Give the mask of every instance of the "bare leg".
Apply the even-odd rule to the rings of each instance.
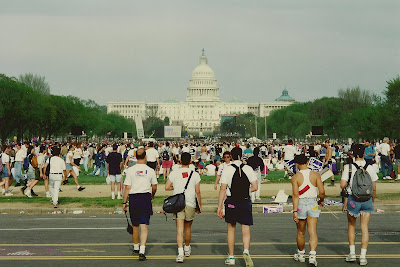
[[[133,242],[134,244],[138,244],[139,242],[139,225],[135,226],[133,224],[133,235],[132,233]]]
[[[45,178],[44,181],[45,191],[48,192],[49,192],[49,183],[48,178]]]
[[[250,244],[251,235],[250,230],[250,226],[248,225],[241,225],[242,236],[243,242],[243,248],[249,250]]]
[[[230,256],[234,256],[234,252],[235,238],[235,233],[236,225],[234,224],[227,223],[227,233],[228,251]]]
[[[370,214],[372,213],[361,213],[361,231],[362,235],[361,246],[362,249],[367,249],[369,240],[369,234],[368,227],[370,219]]]
[[[299,251],[303,251],[305,246],[305,236],[306,220],[299,220],[299,223],[295,224],[297,225],[297,238],[296,238],[298,249]]]
[[[183,240],[184,224],[184,220],[182,219],[176,219],[177,235],[176,237],[177,241],[178,248],[183,248]]]
[[[185,240],[185,245],[188,246],[190,245],[191,239],[191,226],[193,222],[194,221],[184,221]]]
[[[318,242],[317,231],[317,224],[318,218],[315,218],[307,217],[307,230],[309,235],[309,239],[310,251],[316,251],[317,246]]]
[[[356,222],[356,218],[352,216],[349,214],[347,214],[348,222],[348,235],[349,245],[355,245],[355,232]]]
[[[140,224],[140,244],[141,246],[145,246],[147,241],[148,233],[148,225],[144,224]]]
[[[111,182],[111,191],[112,193],[115,192],[115,182]]]

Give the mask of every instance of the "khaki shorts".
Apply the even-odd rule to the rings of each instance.
[[[184,210],[181,211],[176,214],[176,216],[174,213],[174,218],[177,219],[184,219],[186,221],[192,221],[194,219],[195,213],[195,208],[191,207],[186,205]]]

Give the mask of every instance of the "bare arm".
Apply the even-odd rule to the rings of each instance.
[[[373,182],[373,193],[372,200],[374,204],[376,193],[376,182]]]
[[[157,184],[153,184],[152,187],[152,195],[151,196],[153,200],[154,198],[154,197],[157,191]]]
[[[218,217],[222,219],[223,217],[223,215],[222,208],[226,193],[227,184],[221,184],[219,196],[218,201],[218,206],[217,213]]]
[[[298,221],[299,223],[298,215],[298,211],[297,213],[299,201],[299,188],[297,182],[297,173],[296,175],[292,177],[291,181],[292,185],[292,192],[293,210],[293,219],[297,225]]]
[[[201,199],[200,187],[200,183],[201,182],[197,183],[195,187],[195,191],[197,198],[197,200],[201,211],[202,206]]]
[[[214,186],[214,189],[217,190],[217,186],[219,181],[221,177],[222,176],[218,175],[217,174]]]
[[[166,183],[165,186],[165,190],[168,191],[173,190],[172,182],[171,182],[169,178],[168,178]]]
[[[316,177],[316,182],[319,194],[319,198],[318,203],[321,207],[324,206],[325,191],[324,188],[321,178],[321,175],[319,173],[315,173]]]
[[[254,192],[258,190],[258,184],[257,180],[252,182],[251,181],[250,190],[252,192]]]
[[[131,187],[132,186],[126,185],[125,184],[123,199],[123,206],[122,208],[126,213],[127,209],[127,201]]]

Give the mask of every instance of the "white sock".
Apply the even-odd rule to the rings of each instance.
[[[115,198],[115,192],[111,192],[113,198],[114,196]]]
[[[145,254],[145,246],[141,245],[140,247],[139,254]]]
[[[139,244],[134,244],[133,247],[134,245],[134,250],[139,250]]]
[[[119,190],[118,192],[118,197],[122,196],[121,195],[121,192]]]
[[[361,249],[361,253],[360,258],[366,258],[367,249]]]
[[[179,247],[181,248],[178,247],[178,253],[180,255],[184,255],[184,251],[183,247]]]
[[[350,250],[350,254],[355,254],[355,245],[349,245]]]
[[[244,255],[245,253],[250,254],[248,249],[244,249],[243,252]]]
[[[298,253],[301,254],[305,254],[305,250],[303,249],[302,251],[298,250]]]
[[[77,185],[77,189],[81,188],[80,187],[80,185]]]
[[[398,174],[397,179],[400,179],[400,174]]]
[[[316,256],[316,251],[310,251],[309,255],[313,255]]]
[[[191,248],[189,244],[189,246],[184,245],[184,250],[187,251]]]

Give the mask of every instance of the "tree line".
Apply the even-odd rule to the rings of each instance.
[[[67,137],[70,133],[72,127],[80,127],[90,138],[94,136],[101,137],[122,137],[123,132],[136,132],[135,124],[133,120],[129,120],[118,114],[107,114],[107,110],[105,106],[101,106],[92,100],[83,100],[73,96],[62,96],[50,94],[49,88],[43,85],[44,81],[38,83],[41,77],[32,77],[29,75],[22,76],[18,79],[1,74],[0,75],[0,139],[4,142],[8,139],[16,136],[18,140],[30,140],[34,137],[43,137],[47,139],[61,137]]]
[[[366,90],[362,90],[359,86],[338,90],[338,97],[325,97],[311,101],[295,103],[283,109],[275,110],[267,118],[261,117],[256,117],[250,113],[238,115],[235,119],[235,123],[229,122],[222,123],[220,129],[221,133],[230,133],[235,132],[241,134],[242,137],[256,136],[261,139],[272,139],[272,133],[277,133],[277,138],[282,140],[288,138],[306,139],[306,135],[310,134],[312,126],[323,126],[324,134],[331,139],[347,140],[347,138],[376,140],[386,136],[393,138],[400,138],[400,76],[399,76],[388,81],[382,97],[377,95],[372,94]],[[266,131],[268,138],[264,135]]]

